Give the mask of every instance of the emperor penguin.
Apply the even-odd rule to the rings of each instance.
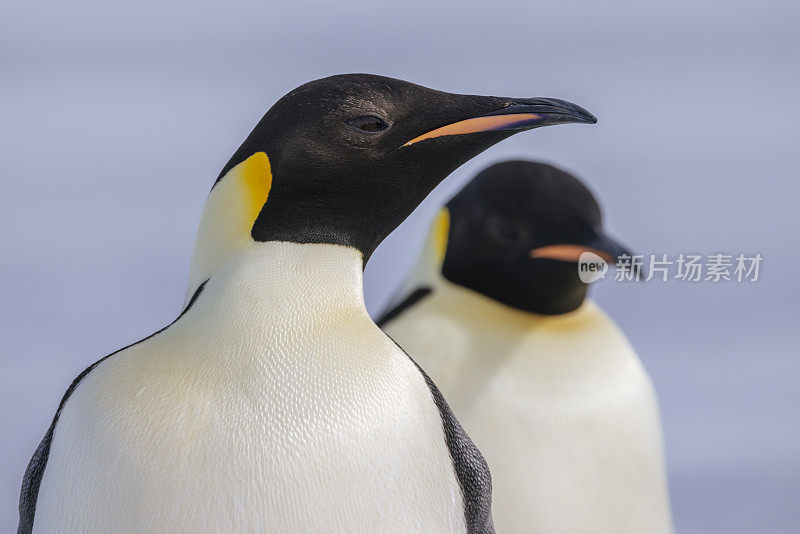
[[[370,318],[363,303],[362,268],[376,247],[451,171],[480,152],[519,131],[553,124],[597,122],[591,114],[571,103],[553,99],[489,97],[446,93],[392,78],[351,73],[313,81],[292,90],[271,107],[222,170],[206,199],[192,256],[187,298],[181,315],[165,328],[96,362],[78,376],[67,390],[23,477],[18,532],[492,532],[491,481],[485,461],[460,426],[436,386]]]
[[[394,306],[377,323],[434,379],[465,429],[485,455],[493,476],[495,525],[500,533],[668,533],[672,530],[665,471],[660,418],[653,386],[636,353],[620,330],[587,295],[587,285],[579,279],[578,260],[583,252],[592,252],[610,262],[628,251],[604,232],[600,209],[593,195],[578,179],[550,165],[526,161],[506,161],[483,170],[437,214],[418,265]]]

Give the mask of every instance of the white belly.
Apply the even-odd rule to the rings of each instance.
[[[544,318],[534,324],[531,318],[479,297],[453,294],[438,290],[384,328],[424,368],[441,389],[460,421],[488,461],[493,477],[493,511],[498,532],[589,533],[670,533],[671,529],[658,410],[652,386],[636,355],[614,325],[591,303],[567,317]]]
[[[360,304],[345,296],[316,304],[315,318],[310,317],[303,298],[316,298],[320,288],[309,287],[299,305],[275,289],[275,296],[258,318],[243,313],[253,309],[251,288],[237,280],[224,285],[211,280],[190,312],[163,333],[109,358],[89,374],[70,397],[57,424],[39,495],[34,527],[36,532],[464,532],[463,501],[444,438],[440,416],[422,377],[403,353],[373,325]]]

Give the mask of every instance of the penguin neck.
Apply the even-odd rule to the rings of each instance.
[[[516,331],[523,333],[551,325],[574,324],[586,317],[595,314],[598,309],[596,304],[588,298],[582,301],[576,309],[565,313],[555,314],[543,314],[529,311],[511,306],[471,289],[451,282],[441,276],[431,287],[434,293],[447,302],[448,306],[458,311],[460,319],[464,324],[469,324],[474,330],[492,330],[498,321],[503,324],[506,331]],[[492,318],[491,322],[486,320]]]
[[[476,290],[453,282],[445,278],[440,271],[433,275],[427,275],[425,284],[417,283],[415,287],[423,286],[430,288],[433,292],[446,300],[455,308],[461,308],[465,310],[477,310],[476,314],[467,313],[464,320],[467,324],[474,321],[474,327],[480,329],[488,325],[482,320],[482,314],[488,314],[498,318],[507,323],[509,328],[524,331],[550,323],[558,323],[562,321],[572,321],[576,317],[582,317],[596,308],[595,304],[588,298],[583,298],[572,308],[567,311],[556,313],[542,313],[525,309],[508,304]]]
[[[329,244],[304,244],[277,241],[261,242],[254,241],[209,277],[209,286],[220,292],[219,298],[237,302],[245,322],[266,317],[280,322],[282,315],[303,314],[302,322],[309,323],[318,320],[330,321],[344,314],[352,313],[367,316],[363,293],[362,253],[352,247]]]

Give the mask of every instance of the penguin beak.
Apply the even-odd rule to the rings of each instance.
[[[586,252],[590,252],[600,257],[609,264],[616,264],[619,257],[625,255],[632,256],[631,251],[610,237],[602,233],[600,233],[584,243],[578,244],[554,244],[536,248],[530,251],[530,257],[536,259],[549,259],[577,263],[581,255]]]
[[[458,121],[433,129],[406,142],[403,146],[408,146],[426,140],[439,137],[468,134],[483,132],[500,132],[504,131],[517,132],[555,124],[578,123],[593,124],[598,121],[592,114],[575,104],[563,100],[547,98],[514,99],[503,107],[482,115]]]

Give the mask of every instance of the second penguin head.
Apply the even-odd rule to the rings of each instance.
[[[607,235],[603,229],[601,209],[593,195],[576,177],[548,164],[530,161],[514,160],[496,164],[482,171],[448,203],[442,213],[448,218],[446,246],[442,259],[441,274],[450,282],[466,287],[507,305],[530,312],[544,314],[561,314],[577,309],[586,297],[588,285],[579,279],[578,260],[582,252],[591,252],[614,264],[618,257],[631,254],[626,248]]]

